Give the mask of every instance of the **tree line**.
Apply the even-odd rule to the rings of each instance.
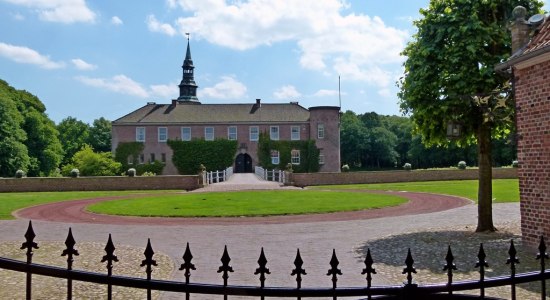
[[[478,165],[477,156],[477,144],[458,145],[450,140],[436,145],[426,146],[420,134],[413,134],[413,121],[407,117],[379,115],[373,112],[358,114],[348,110],[341,116],[341,158],[342,164],[347,164],[352,170],[401,169],[405,163],[410,163],[413,168],[437,168],[455,166],[461,161],[465,161],[469,167]],[[493,147],[492,166],[509,166],[516,158],[516,144],[511,133],[492,140]]]
[[[35,177],[40,176],[60,176],[62,171],[71,167],[74,162],[73,158],[80,150],[89,155],[110,152],[111,148],[111,122],[102,117],[93,121],[91,125],[72,117],[67,117],[57,124],[50,119],[46,113],[46,107],[37,97],[26,91],[13,88],[6,82],[0,79],[0,177],[13,177],[17,170],[23,170],[27,176]],[[113,162],[107,161],[108,165]]]
[[[56,124],[48,117],[44,104],[35,96],[26,91],[13,88],[0,79],[0,177],[14,177],[16,170],[24,170],[27,176],[69,176],[72,169],[79,169],[82,176],[105,175],[117,175],[124,171],[120,162],[116,162],[111,153],[111,122],[102,117],[88,124],[73,117],[68,117]],[[420,134],[413,134],[413,121],[408,117],[378,115],[374,112],[359,114],[347,110],[341,117],[341,161],[353,170],[401,169],[405,163],[410,163],[413,168],[430,168],[456,166],[459,161],[464,161],[470,166],[477,165],[476,144],[458,146],[450,141],[437,146],[426,146]],[[511,134],[493,140],[493,166],[509,166],[516,157],[516,151]]]

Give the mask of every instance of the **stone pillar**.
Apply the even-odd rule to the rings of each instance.
[[[521,6],[517,6],[512,13],[514,20],[511,24],[509,28],[511,32],[512,44],[512,54],[514,54],[528,43],[530,38],[529,33],[530,29],[527,21],[526,20],[526,16],[527,12],[525,8]]]

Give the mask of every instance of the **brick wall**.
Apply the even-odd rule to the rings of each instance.
[[[521,211],[521,222],[523,242],[533,246],[537,246],[541,234],[550,239],[550,83],[550,60],[535,65],[520,69],[516,69],[514,74],[516,78],[515,86],[518,140],[518,154],[519,168],[518,173],[520,185]]]
[[[90,191],[113,190],[148,190],[163,189],[186,190],[192,190],[199,187],[199,176],[153,176],[123,177],[119,176],[117,177],[92,177],[66,178],[23,178],[19,179],[13,178],[0,178],[0,192],[34,192],[57,191]]]
[[[310,186],[317,185],[340,184],[382,183],[402,182],[425,181],[450,180],[459,180],[478,179],[478,169],[468,169],[466,170],[440,170],[396,171],[355,172],[331,173],[296,173],[292,174],[292,182],[297,186]],[[517,178],[517,170],[513,168],[493,168],[493,179]]]

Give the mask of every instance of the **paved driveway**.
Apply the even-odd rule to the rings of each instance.
[[[333,248],[335,249],[344,275],[338,281],[339,286],[361,286],[365,284],[364,277],[360,273],[364,265],[356,250],[374,239],[414,231],[431,230],[444,227],[468,227],[473,231],[477,222],[477,205],[471,204],[457,208],[433,213],[361,220],[282,224],[196,225],[172,225],[168,226],[154,225],[119,225],[53,222],[49,221],[33,221],[37,241],[64,240],[70,226],[77,242],[84,241],[105,242],[110,232],[116,245],[121,244],[139,247],[144,247],[150,236],[154,250],[162,252],[173,258],[175,267],[179,267],[186,243],[189,242],[194,257],[193,262],[198,269],[192,273],[191,281],[218,284],[222,282],[221,276],[217,272],[224,246],[227,245],[233,267],[236,272],[230,274],[229,284],[255,285],[259,282],[254,273],[261,247],[263,247],[268,260],[268,265],[272,274],[268,276],[267,286],[295,286],[294,277],[290,276],[296,251],[299,247],[308,275],[303,278],[303,287],[320,286],[331,286],[330,278],[326,274]],[[0,222],[0,241],[22,241],[28,220],[20,219]],[[494,205],[494,219],[496,224],[519,220],[519,203]],[[399,284],[399,282],[389,282],[382,273],[374,277],[374,284]],[[175,271],[174,280],[183,280],[182,271]],[[180,299],[177,295],[165,294],[162,299]],[[195,297],[192,299],[212,299],[212,295],[208,297]],[[231,180],[224,184],[230,186]],[[98,262],[103,254],[99,253]]]

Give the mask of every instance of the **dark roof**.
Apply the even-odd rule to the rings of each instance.
[[[266,123],[308,122],[310,114],[309,111],[303,107],[295,103],[283,103],[279,104],[263,103],[261,105],[255,104],[203,104],[183,103],[175,101],[175,104],[158,104],[150,103],[132,112],[125,116],[113,121],[114,124],[145,124],[149,123],[154,124],[209,123],[213,124],[218,123]]]
[[[522,54],[526,54],[546,47],[550,47],[550,17],[547,16],[544,23],[537,29],[538,31],[533,37]]]

